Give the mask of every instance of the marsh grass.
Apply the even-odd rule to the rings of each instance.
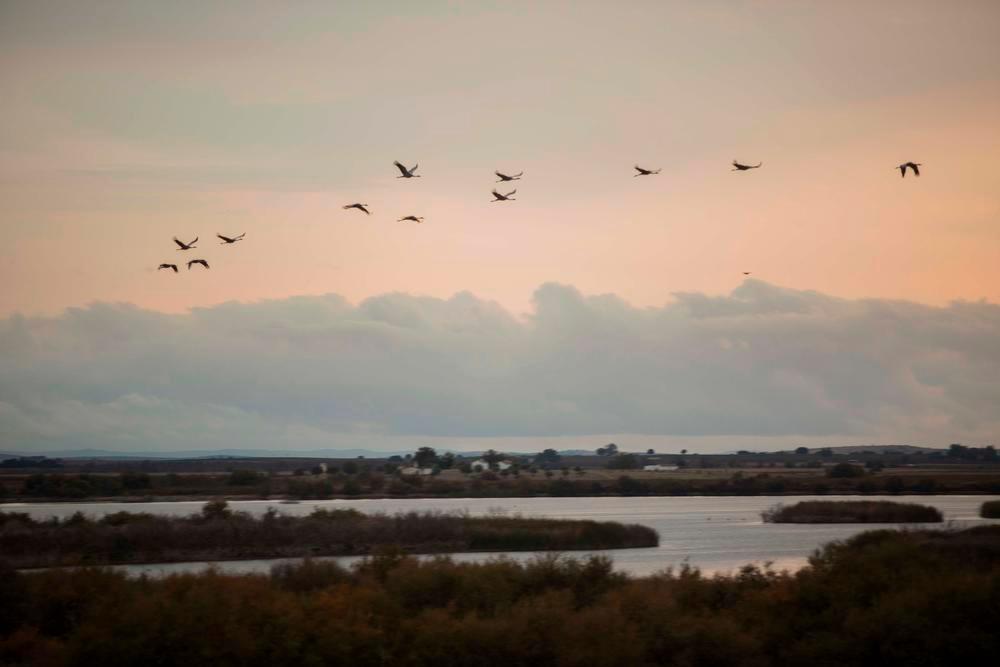
[[[770,523],[807,523],[811,524],[828,523],[939,523],[944,520],[940,511],[933,507],[910,503],[902,503],[890,501],[865,501],[804,501],[788,506],[778,505],[761,513],[762,519]]]
[[[95,520],[77,512],[69,518],[35,521],[25,514],[0,514],[0,558],[17,568],[83,565],[319,556],[362,555],[390,545],[411,553],[440,553],[473,551],[582,550],[657,546],[658,534],[649,527],[607,522],[522,517],[518,515],[474,517],[464,513],[411,512],[396,514],[364,514],[352,509],[317,509],[307,516],[287,516],[272,510],[258,517],[230,510],[222,500],[207,503],[200,514],[183,517],[157,516],[145,513],[118,512]]]

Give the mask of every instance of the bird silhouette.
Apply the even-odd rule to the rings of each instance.
[[[178,268],[176,264],[167,263],[163,263],[159,265],[158,270],[167,269],[172,269],[176,273],[178,272]]]
[[[750,273],[752,272],[748,272],[747,271],[743,272],[743,275],[747,276],[752,274]]]
[[[502,173],[496,170],[495,173],[498,177],[499,180],[495,182],[506,182],[520,180],[520,178],[523,174],[523,171],[513,175],[507,175]]]
[[[661,169],[657,169],[653,170],[643,168],[635,164],[634,168],[639,172],[633,175],[634,177],[641,176],[654,175],[660,173]]]
[[[198,237],[197,237],[189,243],[185,243],[181,241],[175,236],[173,239],[175,243],[179,246],[178,250],[188,250],[196,247],[194,244],[198,241]]]
[[[341,208],[346,209],[350,209],[354,208],[364,212],[366,214],[370,215],[370,211],[366,208],[367,204],[355,203],[354,204],[346,205]]]
[[[907,168],[911,168],[916,177],[920,177],[919,167],[922,163],[915,163],[911,161],[902,164],[897,167],[901,172],[901,177],[905,178]]]
[[[235,237],[230,238],[217,233],[217,237],[221,239],[223,244],[232,244],[237,242],[241,240],[245,237],[245,232]]]
[[[402,174],[396,178],[406,178],[421,177],[414,173],[417,169],[419,165],[415,164],[412,168],[407,169],[403,164],[398,161],[394,161],[394,165],[398,168],[401,173]]]
[[[517,192],[516,188],[510,192],[506,194],[501,194],[495,189],[491,191],[495,198],[492,202],[503,201],[515,201],[515,199],[511,196]]]
[[[209,269],[210,267],[206,260],[202,259],[195,259],[187,262],[187,267],[189,271],[193,264],[199,264],[205,267],[203,268]]]
[[[732,164],[734,168],[733,167],[732,171],[744,171],[758,168],[762,166],[762,162],[760,162],[756,165],[748,165],[740,163],[736,160],[733,160]]]
[[[401,218],[397,221],[413,221],[418,223],[418,224],[422,222],[424,218],[422,217],[412,215],[408,215]]]

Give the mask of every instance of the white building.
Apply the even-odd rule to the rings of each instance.
[[[433,474],[433,468],[421,468],[413,466],[399,468],[399,474],[407,476],[429,476]]]
[[[655,464],[653,465],[645,465],[643,468],[644,471],[665,472],[678,470],[678,466],[674,465],[667,465]]]
[[[471,463],[471,469],[476,472],[480,472],[490,470],[490,464],[484,459],[479,459]],[[501,471],[509,469],[513,465],[511,461],[507,460],[499,461],[495,464],[495,469]]]

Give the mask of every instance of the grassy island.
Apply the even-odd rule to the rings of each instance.
[[[876,530],[821,548],[806,568],[793,575],[747,566],[731,574],[706,577],[690,566],[639,579],[615,571],[608,559],[547,556],[523,564],[505,560],[458,564],[445,557],[423,560],[397,555],[375,556],[346,569],[326,560],[276,567],[270,575],[184,574],[158,579],[136,578],[99,568],[0,573],[0,663],[14,665],[212,665],[216,667],[330,665],[423,667],[531,665],[541,667],[585,667],[589,665],[712,665],[718,667],[815,667],[819,665],[993,665],[1000,648],[997,590],[1000,585],[1000,526],[984,526],[962,531]]]
[[[887,501],[804,501],[788,506],[779,505],[762,513],[763,521],[773,523],[938,523],[944,521],[941,512],[935,508],[918,504]]]
[[[1000,500],[993,501],[988,501],[981,504],[980,511],[980,516],[983,518],[1000,518]]]
[[[364,514],[352,509],[317,509],[307,516],[286,516],[272,510],[258,517],[230,510],[224,501],[207,502],[201,514],[184,517],[158,516],[146,513],[119,512],[95,520],[78,513],[66,519],[33,520],[26,514],[0,513],[0,559],[17,568],[60,566],[318,556],[363,555],[388,546],[412,553],[444,553],[448,552],[604,549],[657,546],[658,534],[646,526],[609,522],[497,516],[477,517],[453,513]]]

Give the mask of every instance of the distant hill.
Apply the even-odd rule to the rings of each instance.
[[[861,445],[857,446],[849,446],[829,447],[834,453],[845,454],[860,454],[866,452],[882,453],[884,451],[890,451],[905,454],[914,454],[921,452],[928,454],[931,453],[941,453],[947,451],[945,448],[935,448],[907,445]],[[810,448],[810,453],[815,453],[825,448]]]
[[[204,450],[183,450],[172,452],[127,452],[111,450],[88,449],[48,451],[34,452],[29,455],[66,459],[93,459],[112,460],[135,459],[208,459],[231,458],[354,458],[360,456],[368,458],[383,458],[397,454],[402,455],[409,452],[384,452],[362,449],[277,450],[239,449]],[[0,457],[12,458],[29,454],[0,454]]]

